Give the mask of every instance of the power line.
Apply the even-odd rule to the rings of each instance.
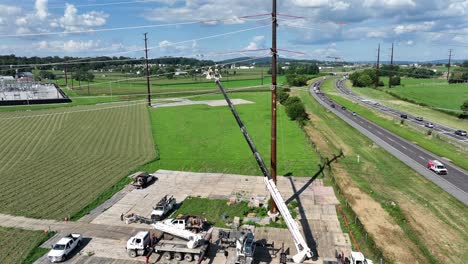
[[[231,20],[232,18],[228,19],[218,19],[206,20],[187,22],[183,22],[164,24],[145,25],[137,26],[120,27],[114,28],[93,29],[85,30],[70,31],[50,32],[35,33],[13,34],[8,34],[0,35],[0,38],[15,37],[19,37],[42,36],[59,35],[70,34],[91,33],[102,32],[113,31],[126,30],[141,29],[148,28],[165,27],[174,26],[189,25],[194,24],[227,21]],[[254,20],[249,21],[258,21],[265,20],[265,18]],[[245,19],[248,20],[250,19]]]

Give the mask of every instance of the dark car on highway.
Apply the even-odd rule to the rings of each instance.
[[[346,107],[344,106],[341,107],[342,110],[346,110]]]
[[[423,121],[423,117],[415,117],[415,120],[419,121]]]
[[[434,124],[432,122],[428,122],[424,124],[426,125],[425,126],[429,128],[434,128]]]
[[[406,114],[401,114],[400,117],[404,119],[407,119],[408,118]]]
[[[456,130],[455,133],[456,135],[463,136],[467,136],[467,132],[463,130]]]

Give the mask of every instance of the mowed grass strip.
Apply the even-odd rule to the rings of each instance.
[[[0,112],[0,139],[0,208],[0,212],[10,214],[30,217],[59,219],[69,217],[87,205],[100,194],[111,187],[136,167],[154,158],[155,152],[151,135],[150,124],[146,108],[143,104],[129,104],[74,107],[50,110],[41,110],[30,112]]]
[[[37,251],[37,247],[46,240],[50,236],[40,231],[32,231],[19,229],[7,228],[0,227],[0,263],[33,263],[32,258],[37,256],[32,256],[32,253],[35,253]],[[37,252],[44,253],[48,251],[47,249],[42,249]]]
[[[204,172],[219,172],[250,175],[262,175],[252,154],[232,114],[227,106],[192,105],[188,106],[171,107],[151,109],[151,115],[154,139],[161,159],[142,167],[149,171],[164,169]],[[298,176],[313,176],[318,169],[319,159],[303,132],[295,121],[291,121],[286,115],[283,107],[279,105],[277,126],[278,130],[277,141],[278,175],[291,174]],[[271,94],[267,92],[249,93],[232,93],[230,98],[243,99],[253,102],[253,104],[237,105],[236,107],[250,134],[265,162],[269,167],[270,151]],[[197,100],[223,100],[222,96],[218,95],[198,97]]]
[[[313,113],[311,126],[318,136],[314,137],[314,141],[326,142],[334,153],[341,148],[344,152],[344,158],[339,159],[339,164],[331,166],[345,169],[346,174],[341,173],[340,169],[336,170],[337,177],[344,177],[353,181],[362,191],[377,201],[403,230],[406,237],[410,239],[411,243],[405,244],[401,241],[395,241],[395,245],[407,245],[409,249],[402,253],[413,255],[412,261],[422,263],[463,263],[466,258],[466,246],[468,242],[468,208],[462,203],[433,183],[417,173],[380,147],[375,146],[373,142],[315,101],[307,91],[301,91],[300,95],[309,111]],[[394,241],[395,237],[392,230],[385,229],[382,224],[374,220],[379,217],[370,210],[359,217],[368,230],[378,230],[370,233],[376,241]],[[349,199],[351,203],[365,211],[367,204],[359,193],[354,193]],[[334,81],[326,81],[325,86],[330,85]],[[332,155],[323,151],[323,155]]]

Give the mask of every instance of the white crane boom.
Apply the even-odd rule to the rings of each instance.
[[[162,222],[157,222],[151,225],[158,230],[165,233],[181,238],[188,240],[187,245],[188,248],[192,249],[197,247],[201,244],[200,243],[204,238],[205,237],[200,234],[196,234],[192,232],[187,230],[183,230],[173,226],[166,224]]]
[[[264,181],[266,186],[285,221],[290,232],[293,238],[294,243],[298,252],[297,254],[293,256],[293,261],[296,263],[302,263],[307,258],[312,258],[313,254],[311,250],[308,246],[299,229],[297,222],[292,217],[287,207],[287,206],[271,176],[254,144],[237,112],[223,87],[219,79],[215,75],[216,82],[222,93],[244,136],[264,176]]]

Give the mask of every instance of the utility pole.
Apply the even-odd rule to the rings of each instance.
[[[65,66],[64,68],[65,78],[66,86],[68,89],[68,83],[67,68],[67,64],[63,65]]]
[[[151,95],[150,82],[149,71],[148,56],[147,39],[148,41],[147,34],[148,33],[144,33],[145,39],[144,37],[145,45],[145,50],[146,66],[146,70],[147,88],[147,94],[148,106],[151,106]]]
[[[277,83],[277,26],[277,0],[272,0],[272,46],[271,50],[272,54],[272,84],[271,88],[272,92],[271,115],[272,120],[271,121],[271,176],[276,185],[277,167],[276,134],[277,130],[276,123],[276,110],[277,104],[276,100],[277,94],[276,95]],[[277,214],[277,207],[273,199],[270,198],[270,213]]]
[[[391,64],[389,75],[389,78],[388,87],[391,88],[391,80],[393,76],[393,72],[394,70],[393,65],[394,43],[392,43],[391,54],[391,60],[390,64]]]
[[[450,77],[450,71],[451,63],[452,51],[454,50],[450,49],[449,50],[449,58],[447,68],[448,66],[447,81],[448,81]]]
[[[378,52],[377,56],[376,73],[376,77],[377,75],[376,79],[375,88],[377,88],[379,83],[379,73],[380,57],[380,44],[378,44]]]

